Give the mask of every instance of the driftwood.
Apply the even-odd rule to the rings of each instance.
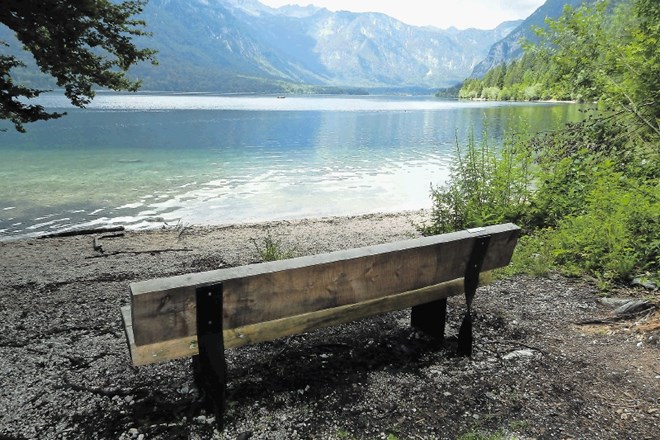
[[[126,235],[122,232],[118,232],[120,233],[109,234],[100,236],[99,239],[104,239],[119,238],[123,237]]]
[[[100,252],[102,255],[104,252],[103,245],[99,243],[99,239],[98,237],[94,237],[93,240],[93,248],[94,250]]]
[[[122,226],[115,227],[99,228],[84,229],[72,230],[49,234],[38,237],[39,239],[52,238],[69,237],[83,235],[88,235],[104,233],[110,233],[123,231],[126,229]]]
[[[167,252],[190,252],[194,249],[186,248],[168,248],[166,249],[159,249],[139,251],[119,251],[104,253],[97,255],[85,257],[85,259],[90,259],[107,257],[116,255],[127,254],[131,254],[135,255],[142,254],[157,254]]]
[[[100,237],[95,237],[94,236],[92,245],[94,250],[102,254],[106,253],[103,247],[99,240],[106,239],[123,237],[126,235],[122,232],[118,232],[120,233],[114,233],[98,236]]]
[[[613,324],[622,321],[628,320],[645,315],[647,317],[653,314],[656,309],[656,306],[648,302],[648,307],[635,311],[622,314],[617,314],[613,316],[600,319],[589,319],[576,322],[575,324],[580,326],[585,325],[596,325]]]

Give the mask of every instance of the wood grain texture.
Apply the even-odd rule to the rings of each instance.
[[[276,339],[282,337],[346,323],[367,317],[402,309],[425,303],[463,294],[463,279],[460,278],[424,288],[359,303],[346,305],[260,323],[252,324],[237,328],[224,330],[223,335],[225,348],[232,348]],[[172,339],[144,345],[136,345],[133,336],[133,325],[131,318],[130,305],[121,309],[133,364],[137,366],[150,364],[198,354],[197,339],[195,335]],[[482,273],[480,277],[481,284],[487,283],[490,279],[489,273]]]
[[[511,223],[468,231],[464,231],[318,255],[140,282],[131,284],[132,319],[135,342],[138,346],[195,336],[196,328],[195,291],[197,287],[223,283],[223,328],[227,330],[372,300],[418,289],[462,277],[475,239],[480,236],[491,235],[490,245],[482,269],[486,271],[509,264],[519,233],[519,228]]]

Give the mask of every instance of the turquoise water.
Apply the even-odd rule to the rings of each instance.
[[[63,119],[28,125],[28,134],[19,134],[10,129],[0,135],[0,240],[38,235],[78,227],[121,225],[136,229],[172,224],[220,224],[430,208],[429,185],[445,182],[457,139],[462,143],[472,129],[478,136],[487,125],[489,136],[500,139],[507,126],[531,131],[548,130],[565,121],[580,119],[579,106],[563,104],[527,104],[441,101],[433,98],[382,97],[230,97],[203,95],[100,94],[88,109],[69,108],[62,96],[50,95],[41,101],[48,108],[69,111]]]

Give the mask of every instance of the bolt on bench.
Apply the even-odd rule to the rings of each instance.
[[[411,325],[439,339],[444,337],[446,298],[466,293],[467,310],[459,335],[459,352],[470,356],[472,351],[471,304],[482,272],[509,265],[521,229],[513,224],[502,224],[451,233],[291,259],[137,282],[130,284],[131,305],[121,308],[132,361],[136,366],[192,356],[196,382],[209,407],[216,413],[216,421],[221,429],[225,384],[224,349],[265,341],[349,322],[369,316],[412,307]]]

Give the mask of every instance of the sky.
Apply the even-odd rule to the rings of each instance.
[[[486,29],[492,29],[504,21],[526,18],[546,1],[544,0],[258,0],[264,4],[275,8],[288,4],[297,4],[303,6],[310,4],[326,8],[332,11],[345,10],[355,12],[381,12],[410,25],[423,26],[429,25],[444,29],[454,26],[459,29],[473,28]]]

